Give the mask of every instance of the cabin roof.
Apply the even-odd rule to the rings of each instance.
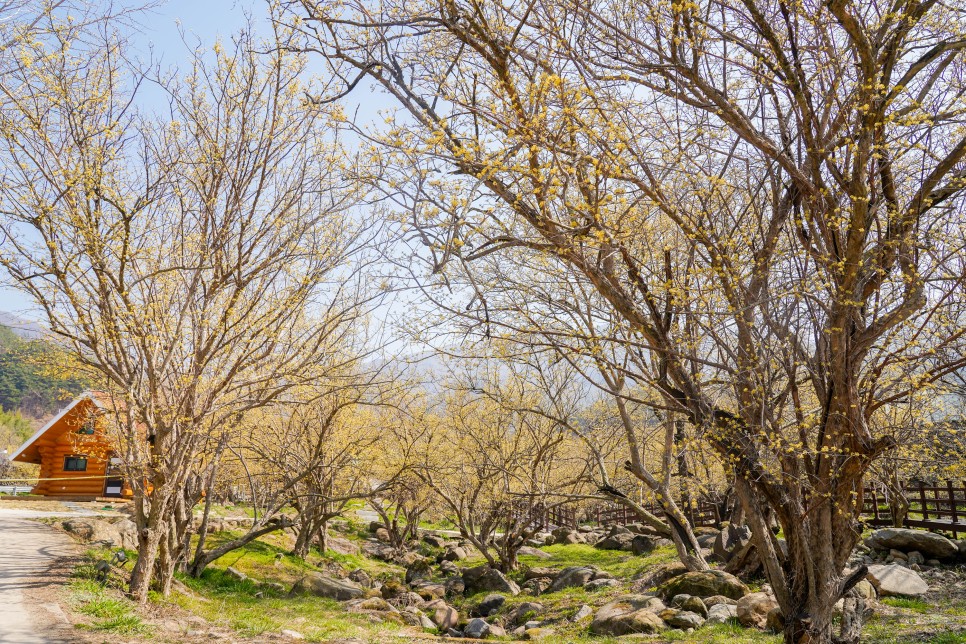
[[[35,442],[51,430],[62,431],[61,424],[77,407],[86,401],[92,404],[99,409],[107,409],[103,401],[99,400],[97,392],[88,391],[81,394],[73,400],[52,418],[22,445],[14,453],[10,458],[14,461],[33,463],[41,463],[41,456]]]

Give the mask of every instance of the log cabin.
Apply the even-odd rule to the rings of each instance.
[[[23,444],[10,458],[14,461],[41,465],[38,480],[31,493],[45,496],[78,499],[94,499],[104,497],[115,499],[129,499],[133,494],[120,473],[120,460],[113,448],[110,436],[105,425],[108,421],[105,412],[108,408],[105,401],[100,400],[96,392],[85,392],[72,401]]]

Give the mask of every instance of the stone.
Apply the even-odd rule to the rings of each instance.
[[[456,609],[446,603],[442,600],[436,600],[427,604],[424,609],[429,613],[429,617],[439,630],[443,632],[456,627],[459,621],[459,615]]]
[[[508,623],[515,624],[522,624],[537,616],[542,615],[545,611],[544,605],[536,602],[525,602],[513,608],[507,617]]]
[[[238,581],[244,582],[248,580],[248,576],[240,571],[232,567],[228,567],[225,571],[227,575]]]
[[[889,556],[896,561],[903,560],[901,561],[906,561],[908,558],[906,554],[900,551],[892,548],[889,552]]]
[[[61,523],[64,530],[80,538],[88,541],[91,540],[94,534],[94,527],[91,522],[82,520],[72,519]]]
[[[618,580],[605,578],[603,579],[595,579],[585,584],[584,589],[590,592],[593,592],[609,588],[618,588],[622,586],[622,583]]]
[[[354,607],[360,610],[369,610],[385,612],[396,612],[397,609],[381,597],[371,597],[362,601]]]
[[[854,588],[861,597],[867,600],[873,600],[877,598],[876,592],[874,587],[867,579],[863,579],[856,584]]]
[[[715,595],[710,597],[704,598],[702,600],[705,606],[709,609],[713,606],[719,604],[727,604],[733,606],[737,604],[737,600],[720,595]]]
[[[642,591],[659,586],[672,579],[688,571],[685,566],[681,561],[674,561],[651,568],[646,572],[635,578],[633,588],[636,590]]]
[[[419,626],[426,630],[432,630],[437,628],[434,622],[425,615],[420,613],[419,618]]]
[[[585,539],[580,532],[565,527],[561,527],[552,531],[552,534],[555,544],[572,544],[585,543]]]
[[[515,595],[520,594],[520,587],[498,570],[484,565],[464,570],[462,576],[465,587],[465,594],[470,595],[480,592],[497,592]]]
[[[670,605],[681,610],[695,613],[699,615],[703,618],[707,618],[707,608],[701,598],[682,594],[671,598]]]
[[[922,553],[916,551],[912,551],[907,554],[907,560],[910,565],[915,564],[921,565],[925,564],[926,560]]]
[[[380,593],[384,599],[390,599],[409,591],[406,587],[397,580],[391,579],[382,584],[380,588]]]
[[[623,533],[620,533],[605,537],[594,544],[595,548],[606,550],[614,550],[631,551],[631,546],[634,539],[634,535],[628,531]]]
[[[380,527],[374,532],[374,536],[380,541],[386,543],[390,542],[391,538],[389,531],[385,527]]]
[[[578,587],[582,587],[588,582],[592,580],[598,571],[595,567],[589,566],[573,566],[562,569],[553,581],[547,592],[556,592],[565,588]]]
[[[423,542],[428,544],[433,547],[438,548],[443,548],[446,541],[443,537],[430,533],[425,533],[421,538]]]
[[[447,596],[460,595],[465,592],[465,584],[462,577],[453,577],[447,580],[444,585],[445,593]]]
[[[917,596],[924,595],[928,590],[928,584],[914,571],[896,564],[875,564],[868,567],[868,579],[876,590],[879,596]]]
[[[651,536],[640,534],[635,534],[631,541],[630,550],[635,556],[642,556],[650,553],[656,548],[656,540]]]
[[[921,530],[898,528],[884,528],[875,531],[865,539],[865,545],[875,550],[885,550],[896,549],[904,552],[917,551],[932,558],[943,559],[950,558],[958,554],[959,549],[956,544],[941,535]]]
[[[372,577],[362,569],[355,569],[346,577],[348,579],[358,584],[364,588],[372,588]]]
[[[443,556],[443,561],[461,561],[467,559],[467,554],[464,548],[456,546],[448,549]]]
[[[712,606],[708,609],[707,623],[712,624],[719,624],[732,623],[737,620],[737,606],[730,604],[720,603]]]
[[[730,561],[736,552],[740,552],[750,543],[751,537],[751,529],[747,526],[739,526],[729,523],[726,527],[717,534],[712,545],[712,553],[717,560],[724,562]]]
[[[574,614],[570,619],[573,622],[578,622],[588,618],[593,615],[593,610],[589,605],[583,604]]]
[[[524,546],[519,549],[518,554],[522,556],[528,556],[540,559],[549,559],[553,557],[551,554],[536,547],[530,546]]]
[[[495,637],[506,637],[506,631],[501,625],[495,624],[489,624],[489,635]]]
[[[333,599],[340,601],[345,601],[362,597],[364,593],[363,589],[357,584],[349,580],[339,580],[317,572],[312,572],[296,582],[291,591],[292,595],[306,594]]]
[[[546,567],[533,567],[524,571],[524,580],[528,580],[538,578],[548,578],[552,579],[556,578],[560,571],[558,569]]]
[[[326,540],[326,549],[342,555],[354,555],[359,554],[361,550],[359,546],[348,539],[331,535],[329,535]]]
[[[413,608],[417,608],[426,605],[426,600],[418,594],[414,592],[403,592],[395,596],[387,599],[388,603],[400,609]]]
[[[784,630],[785,620],[780,608],[776,607],[769,612],[766,618],[766,625],[765,629],[774,633],[780,633]]]
[[[545,577],[529,579],[522,586],[520,591],[530,595],[538,596],[548,591],[549,588],[553,582],[553,579]]]
[[[719,570],[708,570],[706,571],[688,572],[674,578],[662,585],[658,590],[658,594],[664,597],[672,597],[679,594],[686,594],[701,597],[720,595],[734,599],[738,599],[748,594],[749,590],[747,586],[733,575]]]
[[[384,529],[386,525],[381,522],[377,521],[373,521],[369,524],[368,528],[370,532],[374,533],[381,528]]]
[[[439,570],[441,574],[445,576],[449,576],[456,575],[460,573],[459,568],[454,562],[445,560],[439,563]]]
[[[432,574],[432,563],[429,559],[421,558],[416,560],[406,568],[405,579],[405,583],[412,585],[418,581],[431,578]]]
[[[463,630],[463,635],[468,638],[483,639],[490,633],[490,626],[483,618],[472,618]]]
[[[762,630],[766,628],[768,615],[771,610],[778,607],[778,603],[772,595],[764,592],[749,593],[739,599],[736,608],[736,615],[740,624],[746,627],[754,627]]]
[[[413,584],[413,589],[421,596],[428,600],[445,597],[447,593],[445,584],[426,579],[420,580]]]
[[[503,595],[497,594],[489,594],[472,610],[471,616],[487,617],[496,613],[505,603],[506,599]]]
[[[657,597],[642,595],[628,595],[607,604],[599,609],[590,626],[590,632],[594,634],[615,636],[628,635],[638,633],[658,633],[666,628],[664,621],[656,614],[666,608],[661,600]]]
[[[528,640],[539,640],[552,637],[554,634],[551,629],[539,627],[534,627],[536,628],[524,629],[523,636]]]
[[[689,628],[693,629],[700,628],[706,620],[698,614],[688,611],[669,608],[657,614],[669,627],[684,630]]]
[[[305,636],[300,632],[289,629],[284,629],[280,631],[280,634],[283,638],[291,640],[304,640]]]

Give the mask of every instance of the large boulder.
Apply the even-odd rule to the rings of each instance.
[[[459,621],[459,615],[456,609],[441,600],[436,600],[425,605],[425,610],[429,613],[429,617],[440,631],[444,632],[456,626]]]
[[[730,604],[720,603],[712,606],[708,609],[707,623],[712,624],[720,624],[731,623],[737,620],[737,606]]]
[[[589,566],[571,566],[560,571],[549,588],[547,592],[556,592],[563,589],[573,587],[581,587],[593,579],[597,575],[598,571],[595,567]]]
[[[100,543],[112,548],[123,548],[133,550],[137,548],[137,528],[135,523],[126,518],[122,518],[113,522],[101,519],[71,519],[62,523],[62,527],[67,531],[88,542]]]
[[[958,554],[959,550],[958,545],[941,535],[921,530],[897,528],[884,528],[875,531],[865,539],[865,545],[876,550],[886,550],[894,549],[904,552],[916,551],[934,558],[941,559],[949,558]]]
[[[734,599],[739,599],[749,593],[749,588],[735,576],[720,570],[708,570],[706,571],[688,572],[676,577],[665,583],[658,589],[658,594],[666,598],[681,594],[685,594],[700,597],[708,597],[716,595],[720,595]]]
[[[648,570],[634,579],[633,589],[636,591],[646,591],[652,588],[657,587],[674,578],[687,572],[685,565],[679,561],[674,561],[668,563],[648,568]]]
[[[360,547],[356,544],[348,539],[331,535],[326,537],[326,548],[338,554],[345,555],[356,555],[360,553]]]
[[[928,585],[914,570],[896,564],[881,565],[877,564],[869,566],[867,578],[871,583],[880,596],[919,596],[925,594],[928,590]]]
[[[520,587],[498,570],[484,565],[464,570],[462,576],[466,594],[470,595],[480,592],[496,592],[516,595],[520,593]]]
[[[657,539],[651,536],[640,534],[635,534],[631,542],[630,547],[631,552],[637,556],[641,556],[651,553],[657,546]]]
[[[626,531],[605,537],[594,544],[596,548],[604,550],[616,550],[631,551],[634,536],[630,531]]]
[[[487,617],[496,613],[504,604],[506,600],[505,596],[495,593],[486,596],[473,610],[471,616]]]
[[[661,612],[659,615],[667,625],[673,628],[685,630],[686,629],[696,629],[701,627],[706,620],[698,614],[688,611],[669,608]]]
[[[318,572],[312,572],[296,582],[291,591],[292,595],[307,594],[343,601],[359,598],[364,595],[364,590],[357,584],[351,581],[336,579]]]
[[[490,626],[483,618],[472,618],[463,630],[463,635],[468,638],[483,639],[490,633]]]
[[[746,627],[752,627],[764,630],[768,623],[768,615],[773,609],[778,608],[778,604],[775,598],[770,594],[763,592],[758,592],[745,595],[739,599],[736,608],[736,615],[739,622]]]
[[[607,604],[599,609],[590,626],[590,632],[599,635],[619,636],[640,633],[656,633],[662,631],[667,626],[657,613],[667,608],[658,597],[642,595],[628,595]]]
[[[432,563],[430,559],[424,558],[420,558],[411,563],[406,569],[405,578],[405,582],[411,585],[418,581],[431,578],[432,574]]]

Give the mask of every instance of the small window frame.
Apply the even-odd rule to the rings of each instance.
[[[72,455],[64,457],[63,472],[86,472],[88,464],[88,457],[85,455]]]

